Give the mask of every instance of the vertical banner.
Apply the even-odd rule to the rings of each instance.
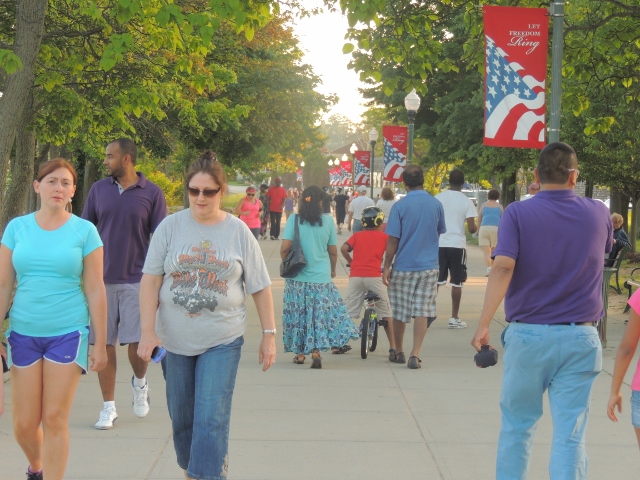
[[[330,178],[330,185],[333,186],[338,185],[339,177],[338,172],[339,174],[339,168],[333,168],[329,170]]]
[[[354,185],[359,185],[370,186],[370,151],[355,151],[354,155],[355,161],[355,166]]]
[[[403,126],[382,126],[384,150],[384,181],[402,182],[402,174],[406,165],[407,144],[408,134],[408,128]]]
[[[351,161],[340,162],[342,163],[340,165],[342,177],[342,181],[341,186],[352,186],[352,178],[353,166]]]
[[[523,148],[543,148],[545,144],[546,109],[545,94],[548,42],[548,10],[544,8],[533,8],[489,6],[483,6],[484,19],[485,47],[485,122],[484,145]]]
[[[297,169],[296,172],[296,181],[298,182],[302,182],[302,171],[301,169]]]

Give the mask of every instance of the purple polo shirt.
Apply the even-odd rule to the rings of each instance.
[[[608,210],[603,203],[587,198],[578,197],[572,189],[560,190],[544,190],[525,202],[514,202],[506,208],[498,229],[498,240],[495,256],[505,256],[515,260],[515,269],[505,297],[505,312],[507,321],[541,324],[599,321],[603,315],[602,287],[603,271],[603,253],[611,251],[613,229]]]
[[[121,193],[114,177],[108,177],[93,184],[84,206],[82,217],[95,225],[104,244],[104,282],[108,284],[120,284],[139,283],[142,277],[142,270],[149,246],[151,235],[166,216],[166,204],[163,192],[158,186],[147,180],[142,173],[136,172],[139,177],[138,182]]]

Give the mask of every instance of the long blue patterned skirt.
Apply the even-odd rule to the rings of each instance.
[[[285,279],[283,315],[283,335],[284,351],[309,355],[315,347],[321,351],[327,351],[333,346],[341,347],[350,341],[359,337],[358,330],[350,318],[344,302],[337,289],[333,283],[317,283],[301,282],[291,279]]]

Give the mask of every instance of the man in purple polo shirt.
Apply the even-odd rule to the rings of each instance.
[[[479,324],[471,343],[479,352],[481,345],[489,345],[489,325],[501,301],[505,299],[505,315],[509,325],[503,333],[504,368],[501,398],[502,423],[498,446],[496,479],[527,479],[530,450],[537,423],[542,414],[543,394],[548,390],[554,432],[549,467],[550,479],[587,479],[587,461],[584,440],[592,385],[602,368],[602,348],[595,325],[603,316],[602,287],[602,254],[611,250],[613,229],[607,208],[600,202],[576,196],[574,190],[579,174],[576,154],[570,146],[556,141],[546,146],[540,153],[535,179],[541,186],[541,192],[528,201],[511,203],[505,210],[499,226],[498,241]]]
[[[128,357],[133,370],[132,385],[134,414],[139,417],[145,417],[149,410],[149,397],[146,377],[147,363],[138,357],[137,350],[140,337],[139,285],[151,235],[166,215],[166,202],[162,191],[159,187],[147,180],[143,174],[135,171],[137,152],[136,144],[129,139],[120,138],[107,145],[104,163],[109,177],[95,183],[90,190],[81,216],[95,224],[104,244],[104,281],[106,286],[108,306],[107,367],[98,374],[104,405],[95,429],[110,429],[118,417],[114,399],[116,375],[116,343],[128,344]]]

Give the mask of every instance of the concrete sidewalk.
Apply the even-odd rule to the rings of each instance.
[[[475,352],[469,344],[479,317],[486,285],[485,268],[479,247],[468,248],[469,278],[462,296],[461,317],[470,326],[463,330],[449,330],[446,324],[450,314],[450,289],[441,289],[438,299],[438,319],[430,328],[422,350],[423,369],[413,371],[402,365],[391,364],[386,357],[388,345],[383,333],[378,349],[363,361],[357,345],[346,355],[323,354],[323,370],[309,370],[309,363],[294,366],[291,353],[282,353],[280,321],[284,283],[278,274],[280,241],[260,241],[272,279],[277,321],[279,354],[275,365],[264,374],[256,361],[261,331],[252,300],[248,298],[248,328],[235,391],[230,438],[230,480],[363,479],[409,479],[488,480],[495,477],[495,454],[500,423],[499,398],[502,369],[502,353],[499,336],[505,324],[501,310],[491,326],[492,344],[500,351],[500,363],[494,368],[479,371],[471,361]],[[116,400],[119,418],[113,430],[99,431],[92,428],[103,405],[95,373],[82,377],[71,415],[71,451],[66,478],[117,479],[183,479],[182,472],[176,464],[160,366],[151,363],[148,371],[152,409],[145,419],[137,419],[131,410],[130,371],[124,348],[120,348]],[[609,421],[605,413],[615,352],[623,331],[625,315],[609,316],[609,344],[604,353],[604,368],[595,385],[588,431],[589,479],[635,478],[640,470],[640,456],[630,420],[627,385],[624,409],[619,425]],[[12,434],[10,381],[6,386],[6,413],[0,419],[0,480],[23,479],[27,463]],[[536,435],[531,464],[531,479],[546,478],[552,431],[547,403]],[[341,263],[335,282],[342,293],[346,293],[347,272]],[[636,362],[627,376],[629,384]],[[340,243],[349,237],[338,237]]]

